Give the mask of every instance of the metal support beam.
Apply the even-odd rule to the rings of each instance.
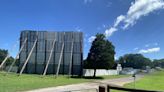
[[[61,51],[59,61],[56,73],[56,79],[58,76],[60,67],[61,61],[63,54],[64,46],[64,42],[63,42]]]
[[[19,56],[19,55],[23,49],[25,45],[26,41],[27,43],[27,38],[25,38],[25,39],[22,46],[19,51],[14,60],[10,66],[7,73],[8,74],[11,70],[16,61]]]
[[[25,68],[28,62],[28,60],[29,60],[34,49],[38,40],[37,37],[32,48],[24,64],[19,74],[20,75],[21,75]]]
[[[53,43],[52,48],[50,54],[50,55],[46,64],[46,66],[44,70],[43,76],[46,75],[49,64],[50,61],[52,56],[52,53],[54,49],[54,47],[56,40],[54,40]]]
[[[72,69],[72,61],[73,49],[74,45],[73,47],[74,43],[74,40],[72,39],[71,52],[70,58],[69,69],[69,77],[70,77]]]
[[[0,66],[0,70],[1,69],[7,60],[10,56],[8,53],[7,55],[3,61],[2,62]],[[16,44],[15,43],[11,49],[11,52],[17,44],[17,41]]]
[[[7,56],[5,58],[2,62],[0,66],[0,70],[1,69],[5,62],[6,62],[10,55],[8,53]]]

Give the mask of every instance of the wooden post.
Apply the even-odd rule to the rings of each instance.
[[[20,76],[22,74],[28,62],[28,60],[29,60],[34,49],[38,40],[38,39],[37,37],[32,48],[24,64],[19,74]],[[38,35],[38,34],[37,33],[37,35]]]
[[[10,66],[7,73],[9,73],[11,70],[16,61],[19,56],[19,55],[23,49],[27,40],[27,37],[24,41],[22,46],[15,58],[11,65]]]
[[[110,87],[111,86],[107,85],[107,92],[110,92]]]
[[[97,92],[106,92],[106,88],[103,86],[99,86],[99,91]]]
[[[0,66],[0,70],[1,69],[5,62],[6,62],[10,55],[8,54],[2,62]]]
[[[147,90],[139,89],[126,88],[117,86],[107,85],[107,92],[110,92],[111,90],[111,89],[120,91],[133,92],[162,92],[160,91]]]
[[[73,50],[74,40],[72,38],[72,42],[71,51],[70,59],[69,72],[69,77],[70,77],[72,69],[72,60]]]
[[[56,79],[58,76],[60,67],[61,61],[63,54],[64,46],[64,42],[63,42],[61,51],[59,59],[59,61],[56,73]]]
[[[2,68],[4,64],[10,56],[8,53],[7,55],[0,65],[0,70]],[[12,50],[13,50],[15,46],[17,43],[16,44],[15,43],[11,49]]]
[[[50,60],[51,60],[52,54],[56,40],[55,41],[54,39],[53,43],[52,47],[53,46],[51,50],[50,55],[47,62],[43,75],[43,76],[46,75],[49,64]]]

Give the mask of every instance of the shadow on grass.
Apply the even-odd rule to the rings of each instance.
[[[99,76],[95,77],[91,76],[71,76],[71,78],[80,79],[104,79],[104,78]]]

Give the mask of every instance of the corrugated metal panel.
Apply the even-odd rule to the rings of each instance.
[[[36,67],[36,73],[39,74],[43,74],[43,72],[45,68],[45,64],[37,64]]]
[[[35,73],[35,69],[36,65],[35,67],[36,59],[36,53],[32,53],[30,58],[26,67],[27,67],[27,73]]]
[[[41,40],[43,41],[38,41],[37,44],[37,51],[40,52],[45,52],[45,40]]]
[[[77,42],[81,42],[82,33],[80,32],[74,32],[73,35],[74,41]]]
[[[69,70],[70,61],[71,57],[71,53],[64,53],[64,65],[62,65],[64,69],[64,74],[68,74]]]
[[[55,65],[58,65],[56,66],[55,67],[55,71],[56,71],[58,66],[59,60],[61,53],[55,53]],[[59,73],[63,73],[63,57],[62,57],[60,65]]]
[[[72,69],[73,67],[73,73],[72,71],[73,75],[80,75],[81,73],[81,65],[73,65]]]
[[[37,36],[36,35],[37,32],[35,31],[31,31],[29,32],[28,33],[28,41],[33,42],[35,41]]]
[[[71,52],[72,42],[65,42],[64,45],[65,43],[64,49],[64,53],[70,53]]]
[[[47,71],[47,74],[55,74],[54,69],[55,65],[54,67],[54,64],[49,64]]]
[[[35,73],[35,68],[36,70],[35,65],[34,63],[28,63],[26,67],[27,70],[25,71],[28,73]]]
[[[73,65],[81,65],[81,54],[73,54]]]
[[[28,62],[29,63],[35,64],[35,58],[36,60],[35,56],[36,58],[36,53],[32,53],[30,58]]]
[[[64,34],[66,33],[62,32],[57,32],[57,41],[59,42],[63,42],[64,40]]]
[[[81,46],[80,42],[74,42],[73,53],[81,53],[81,47],[80,44]]]
[[[47,40],[46,43],[46,52],[51,52],[51,50],[53,46],[53,40]],[[54,50],[53,51],[54,53]]]
[[[64,74],[68,74],[69,72],[69,65],[64,65]]]
[[[38,40],[40,41],[41,40],[45,40],[47,36],[47,32],[45,31],[39,31],[38,34]]]
[[[19,71],[20,73],[21,68],[22,68],[24,63],[19,63],[18,73]],[[25,73],[25,70],[24,71]]]
[[[25,43],[23,48],[22,51],[26,51],[27,49],[26,50],[27,46],[27,40],[26,43]],[[24,40],[19,42],[21,43],[19,44],[21,44],[20,47],[21,48],[24,42]]]
[[[55,47],[55,51],[56,53],[60,53],[62,49],[62,46],[63,42],[56,42]]]
[[[39,53],[38,51],[37,56],[37,64],[44,64],[45,62],[45,53],[41,52]]]
[[[28,42],[27,45],[28,43],[27,47],[28,45],[28,50],[27,53],[28,51],[28,55],[34,45],[34,42]],[[36,51],[36,46],[37,46],[36,44],[33,50],[33,53],[37,52]]]
[[[54,54],[53,52],[49,63],[49,64],[53,64],[55,62],[54,58]],[[48,60],[50,55],[50,52],[47,52],[46,55],[46,64]]]
[[[26,31],[25,31],[21,32],[21,34],[20,41],[24,41],[27,36],[28,32]]]
[[[73,33],[71,32],[65,32],[64,39],[65,42],[72,42],[73,38]]]
[[[81,39],[80,45],[81,47],[80,48],[82,54],[83,52],[83,48],[84,48],[83,44],[84,46],[83,41],[83,33],[81,31],[80,35],[81,34],[80,40]],[[82,61],[81,60],[81,62],[82,62]]]
[[[57,38],[57,33],[55,32],[47,32],[47,40],[53,40]]]
[[[64,65],[69,65],[70,64],[71,54],[72,53],[64,53]]]
[[[56,40],[56,42],[53,53],[47,72],[50,73],[55,73],[59,60],[62,47],[63,41],[65,45],[64,47],[64,51],[60,67],[60,69],[59,73],[63,73],[68,74],[70,60],[71,54],[72,38],[72,36],[74,40],[73,57],[73,68],[77,70],[74,70],[75,73],[80,71],[81,60],[82,56],[81,54],[83,51],[83,36],[82,32],[48,32],[42,31],[38,33],[38,40],[37,45],[33,52],[33,53],[30,58],[27,69],[28,73],[34,73],[34,68],[36,69],[36,73],[43,73],[43,71],[45,67],[45,65],[49,57],[52,46],[52,43],[55,38]],[[24,62],[27,56],[26,57],[26,52],[28,52],[29,53],[33,45],[36,38],[36,34],[37,32],[33,31],[23,31],[21,34],[21,39],[20,43],[22,44],[28,32],[28,41],[23,51],[24,52],[20,54],[20,62]],[[31,65],[31,69],[29,64],[34,64],[32,65]],[[36,66],[35,64],[34,62],[36,62]],[[37,47],[37,51],[36,49]],[[36,52],[36,56],[35,54]],[[26,48],[27,47],[29,48]]]
[[[55,64],[58,64],[59,63],[60,53],[55,53]],[[63,58],[62,56],[61,63],[62,65],[63,63]]]
[[[26,59],[26,52],[23,51],[21,52],[19,58],[20,56],[20,63],[24,63]]]

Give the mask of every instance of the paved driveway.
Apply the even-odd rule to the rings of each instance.
[[[123,86],[125,84],[130,83],[134,81],[134,78],[132,77],[125,77],[127,78],[123,78],[111,79],[98,81],[85,83],[76,84],[61,86],[55,87],[45,88],[39,89],[28,91],[25,92],[68,92],[74,90],[78,90],[91,89],[95,90],[98,89],[99,85],[108,84],[120,86]],[[137,75],[136,78],[136,80],[138,80],[144,76],[142,75]],[[82,91],[84,92],[89,92],[87,91]],[[80,92],[81,92],[81,91],[77,91]]]

